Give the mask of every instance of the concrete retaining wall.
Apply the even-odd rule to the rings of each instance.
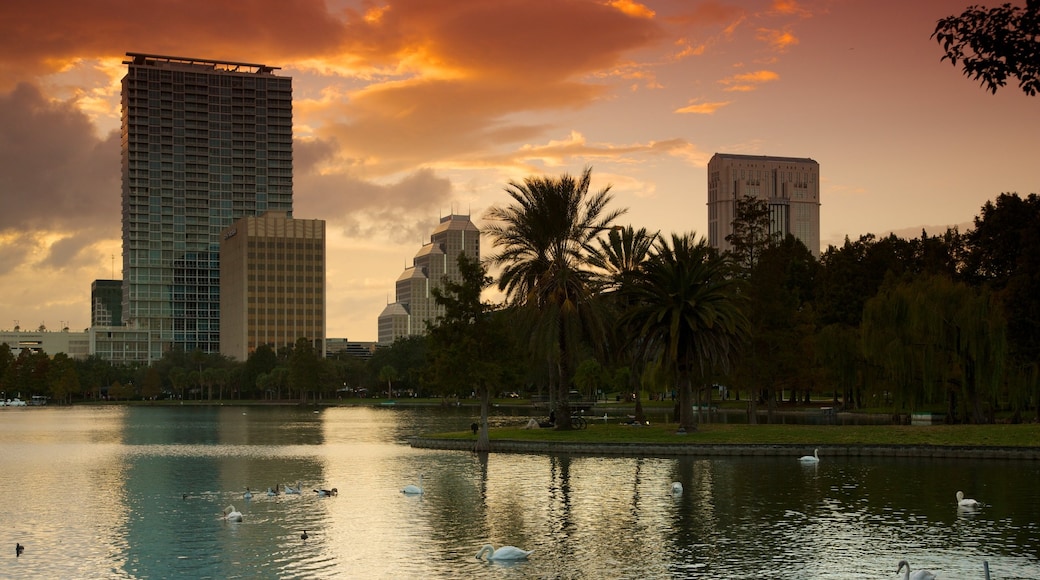
[[[500,440],[491,440],[491,451],[498,453],[531,453],[653,457],[680,456],[794,456],[811,455],[816,447],[822,457],[894,457],[972,459],[1011,459],[1040,460],[1040,447],[973,447],[873,445],[740,445],[679,444],[566,443]],[[410,445],[415,448],[468,451],[474,451],[476,440],[443,439],[415,437],[408,440]]]

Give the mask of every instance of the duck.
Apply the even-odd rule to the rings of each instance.
[[[814,463],[819,462],[818,448],[816,448],[813,455],[808,455],[800,457],[798,461],[807,462],[812,462]]]
[[[248,487],[246,487],[243,496],[246,501],[250,500],[254,497],[252,493]]]
[[[935,580],[936,578],[935,574],[928,570],[918,570],[912,573],[909,565],[906,560],[900,560],[898,564],[897,573],[903,572],[903,580]],[[905,571],[903,570],[905,566]]]
[[[239,511],[232,505],[228,505],[223,511],[224,519],[228,521],[237,522],[241,522],[243,519],[243,514]]]
[[[16,557],[20,557],[24,550],[24,546],[19,543],[16,542]]]
[[[401,493],[408,495],[420,495],[424,494],[423,481],[423,474],[419,473],[419,484],[418,486],[411,484],[407,485],[401,489]]]
[[[319,497],[323,497],[334,496],[338,495],[338,488],[333,488],[331,489],[314,489],[313,491],[317,493]]]
[[[673,494],[680,495],[683,493],[683,486],[681,482],[676,481],[671,484],[671,490]]]
[[[976,500],[969,498],[965,498],[962,491],[956,491],[956,497],[959,507],[972,508],[980,507],[982,504]]]
[[[533,551],[528,551],[512,546],[502,546],[496,550],[491,544],[485,544],[476,554],[476,559],[481,559],[485,554],[488,561],[497,560],[525,560]]]
[[[291,486],[284,486],[284,494],[300,494],[301,486],[299,481],[298,481],[295,488]]]
[[[309,536],[308,535],[306,530],[303,530],[303,532],[301,535],[301,539],[303,540],[307,540]]]
[[[273,489],[269,487],[266,492],[268,497],[273,497],[278,495],[279,494],[278,489],[278,484],[276,484],[276,485]]]

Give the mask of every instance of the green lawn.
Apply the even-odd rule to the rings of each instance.
[[[867,445],[926,445],[947,446],[1032,447],[1040,446],[1040,424],[1005,425],[941,425],[921,426],[899,425],[842,426],[709,424],[699,424],[697,430],[684,435],[676,433],[676,423],[637,427],[608,423],[604,424],[591,420],[588,429],[576,431],[560,431],[548,429],[494,428],[489,433],[491,440],[627,443],[744,444]],[[435,438],[470,439],[474,437],[471,431],[426,435]]]

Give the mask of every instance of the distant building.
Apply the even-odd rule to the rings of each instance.
[[[122,81],[122,224],[123,320],[129,328],[150,332],[148,360],[153,362],[172,349],[213,353],[220,351],[219,249],[221,232],[237,219],[271,210],[292,213],[293,153],[292,78],[274,75],[277,66],[135,53],[127,53],[127,72]]]
[[[369,359],[375,351],[377,343],[368,341],[349,341],[344,338],[328,338],[326,341],[326,357],[331,357],[341,355],[346,355],[355,357],[364,360]]]
[[[122,280],[94,280],[91,286],[91,326],[122,326]]]
[[[457,259],[459,254],[465,253],[469,258],[480,261],[480,232],[467,215],[453,215],[443,216],[432,234],[430,243],[423,245],[413,258],[413,265],[405,269],[396,282],[395,302],[388,304],[378,318],[378,343],[389,344],[402,337],[426,334],[427,322],[433,323],[445,313],[443,307],[438,306],[430,290],[442,287],[444,278],[456,282],[461,282]]]
[[[122,364],[133,363],[145,365],[150,362],[150,355],[153,351],[152,340],[154,336],[150,331],[124,326],[93,326],[88,329],[90,351],[90,355],[115,364]]]
[[[24,349],[34,353],[42,352],[51,357],[59,353],[63,353],[73,359],[85,359],[91,353],[88,332],[52,331],[43,330],[33,331],[0,331],[0,342],[8,345],[15,357],[19,356]]]
[[[293,346],[299,338],[307,338],[322,357],[325,352],[326,311],[325,306],[325,275],[326,257],[324,220],[291,219],[283,212],[267,212],[260,217],[242,217],[222,232],[220,248],[220,270],[221,354],[243,361],[260,345],[269,344],[275,349]]]
[[[708,163],[708,239],[710,244],[721,251],[731,250],[732,246],[726,239],[732,232],[737,200],[750,196],[766,201],[770,210],[771,226],[770,233],[784,236],[791,234],[800,241],[818,258],[820,254],[820,171],[818,162],[809,158],[778,157],[716,153]]]

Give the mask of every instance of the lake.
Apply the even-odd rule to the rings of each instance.
[[[803,465],[794,457],[638,458],[474,453],[412,449],[406,437],[430,432],[468,429],[478,410],[470,408],[345,407],[328,408],[216,406],[212,407],[57,407],[0,409],[0,480],[3,484],[0,578],[649,578],[895,578],[899,559],[947,578],[983,578],[983,561],[989,561],[992,578],[1040,578],[1040,461],[822,457],[818,465]],[[477,560],[474,555],[483,544],[512,545],[535,551],[527,561],[502,564]],[[500,410],[493,419],[498,424],[524,424],[526,410]],[[986,504],[978,510],[958,509],[954,496],[958,489]],[[303,494],[267,497],[266,488],[299,483]],[[221,511],[231,504],[244,514],[241,523],[225,522]],[[406,484],[418,484],[421,475],[424,494],[412,497],[399,492]],[[321,498],[312,490],[336,487],[339,495]],[[684,484],[681,496],[670,493],[674,480]],[[26,547],[21,557],[15,554],[16,542]]]

